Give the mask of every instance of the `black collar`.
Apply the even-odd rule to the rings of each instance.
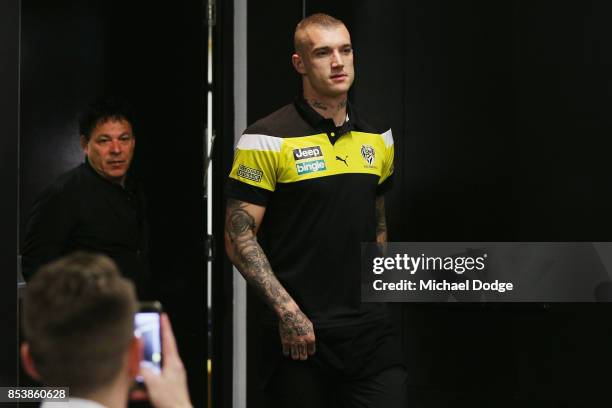
[[[329,133],[334,132],[339,135],[342,135],[347,133],[354,129],[353,123],[356,123],[355,111],[350,103],[347,103],[347,112],[349,120],[339,127],[336,126],[332,119],[327,119],[322,116],[307,103],[303,96],[300,96],[295,99],[294,103],[297,110],[304,120],[317,131],[324,133]]]
[[[85,156],[84,161],[84,165],[86,169],[87,169],[91,176],[99,180],[107,185],[119,190],[127,192],[132,193],[136,190],[136,184],[132,177],[128,173],[123,186],[117,183],[112,182],[101,176],[91,165],[88,160],[87,156]]]

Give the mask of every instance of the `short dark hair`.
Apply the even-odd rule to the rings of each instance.
[[[342,21],[334,17],[327,14],[321,13],[316,13],[306,17],[300,21],[297,25],[295,29],[294,36],[294,43],[295,51],[299,53],[303,50],[304,44],[304,39],[300,35],[303,30],[310,26],[315,25],[327,28],[331,28],[345,24]]]
[[[79,115],[79,134],[89,140],[91,133],[97,126],[110,120],[114,121],[125,120],[134,128],[133,117],[133,113],[131,105],[125,100],[116,96],[103,96],[91,102],[85,110]]]
[[[134,335],[134,314],[138,305],[133,284],[119,274],[118,268],[111,259],[103,255],[81,252],[76,252],[42,267],[28,284],[24,301],[23,318],[25,338],[29,345],[30,354],[43,383],[49,386],[69,386],[74,395],[83,396],[113,382],[123,366],[126,354]]]

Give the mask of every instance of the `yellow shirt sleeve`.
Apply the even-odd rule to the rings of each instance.
[[[229,177],[243,183],[271,191],[275,190],[277,180],[282,142],[282,138],[258,134],[243,134],[240,139],[236,147],[233,164]]]
[[[393,174],[394,168],[394,143],[391,129],[390,129],[382,134],[381,135],[384,141],[384,157],[382,170],[380,179],[378,184],[381,184],[389,177]]]

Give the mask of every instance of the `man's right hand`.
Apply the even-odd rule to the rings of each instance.
[[[141,373],[144,378],[151,404],[156,408],[192,408],[188,391],[186,373],[182,362],[179,355],[176,343],[167,314],[161,314],[161,330],[163,357],[161,374],[156,374],[146,368],[141,368]]]
[[[314,328],[312,323],[304,313],[296,306],[288,308],[283,308],[279,314],[279,330],[283,353],[286,357],[290,357],[295,360],[307,360],[309,355],[314,355],[316,351]]]
[[[273,273],[271,266],[265,254],[257,241],[257,230],[262,221],[266,208],[261,206],[228,198],[226,215],[225,236],[225,245],[228,256],[232,262],[267,305],[277,313],[279,320],[279,331],[284,355],[296,360],[304,360],[315,353],[315,337],[312,323],[301,310]]]

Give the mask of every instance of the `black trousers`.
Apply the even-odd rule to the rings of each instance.
[[[271,407],[282,408],[406,408],[407,373],[404,365],[398,336],[389,320],[382,320],[363,325],[315,330],[317,341],[317,353],[305,361],[295,360],[282,356],[279,338],[277,329],[268,331],[264,339],[264,364],[269,370],[262,373],[265,394]]]
[[[272,407],[278,408],[407,408],[406,395],[406,369],[402,366],[393,366],[368,377],[356,379],[336,378],[323,374],[315,364],[287,359],[281,363],[265,391]]]

